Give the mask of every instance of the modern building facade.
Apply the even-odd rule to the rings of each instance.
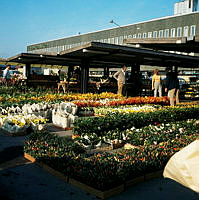
[[[86,44],[86,43],[94,41],[98,42],[116,44],[123,45],[124,39],[131,38],[138,38],[142,39],[149,38],[169,38],[186,37],[189,41],[193,40],[195,36],[199,35],[199,12],[192,12],[187,14],[183,14],[166,17],[151,20],[133,24],[124,26],[117,27],[105,30],[98,31],[85,34],[78,35],[50,41],[35,44],[27,46],[27,53],[36,53],[45,52],[47,53],[54,52],[58,53],[62,51]]]

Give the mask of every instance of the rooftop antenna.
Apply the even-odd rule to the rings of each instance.
[[[121,26],[114,21],[112,20],[108,23],[112,23],[119,27]]]

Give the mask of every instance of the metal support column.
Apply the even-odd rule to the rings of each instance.
[[[87,60],[82,60],[81,65],[81,77],[80,82],[81,86],[80,91],[81,89],[81,93],[87,93],[88,89],[88,85],[89,69],[89,61]]]
[[[105,77],[109,77],[109,67],[107,66],[105,67],[104,68],[104,75]]]
[[[131,66],[131,73],[129,81],[131,83],[130,86],[132,86],[128,89],[128,93],[129,95],[127,96],[140,96],[141,88],[142,88],[142,84],[140,70],[140,64],[138,63],[133,63]]]
[[[25,67],[25,74],[27,78],[28,80],[30,76],[30,74],[31,64],[27,63]]]
[[[67,80],[69,83],[70,81],[70,80],[72,76],[74,70],[74,66],[69,65],[71,66],[68,67]]]
[[[178,66],[175,66],[174,68],[174,72],[176,72],[177,74],[178,70]]]
[[[131,72],[130,79],[132,80],[136,79],[134,78],[140,75],[140,64],[136,63],[133,63],[131,66]]]

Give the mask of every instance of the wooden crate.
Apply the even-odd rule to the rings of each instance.
[[[83,190],[101,199],[106,199],[115,195],[122,193],[125,189],[130,187],[134,185],[151,179],[161,177],[163,173],[163,170],[147,174],[143,176],[137,177],[131,180],[126,181],[125,183],[111,189],[104,191],[99,190],[87,185],[67,176],[56,170],[41,162],[36,161],[36,159],[30,155],[26,153],[25,152],[24,157],[32,162],[37,164],[46,170],[51,174]]]
[[[85,191],[98,197],[102,199],[105,199],[120,193],[124,191],[124,186],[123,184],[119,186],[113,188],[109,190],[103,191],[99,190],[89,186],[74,179],[70,178],[69,179],[69,183]]]

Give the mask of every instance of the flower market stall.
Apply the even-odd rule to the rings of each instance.
[[[61,174],[62,177],[70,183],[79,186],[101,198],[106,198],[124,190],[133,184],[142,181],[147,180],[155,174],[161,175],[164,168],[170,158],[184,147],[199,138],[198,129],[199,131],[199,107],[197,104],[189,105],[180,105],[173,107],[168,106],[169,101],[167,97],[158,98],[152,97],[136,97],[126,98],[110,93],[73,95],[75,94],[43,94],[12,96],[1,95],[0,99],[1,103],[0,112],[0,124],[2,129],[6,130],[16,136],[20,132],[26,130],[26,134],[29,134],[24,146],[25,157],[40,164],[49,168],[57,174]],[[45,128],[49,121],[63,128],[72,128],[73,137],[60,137],[49,132]]]

